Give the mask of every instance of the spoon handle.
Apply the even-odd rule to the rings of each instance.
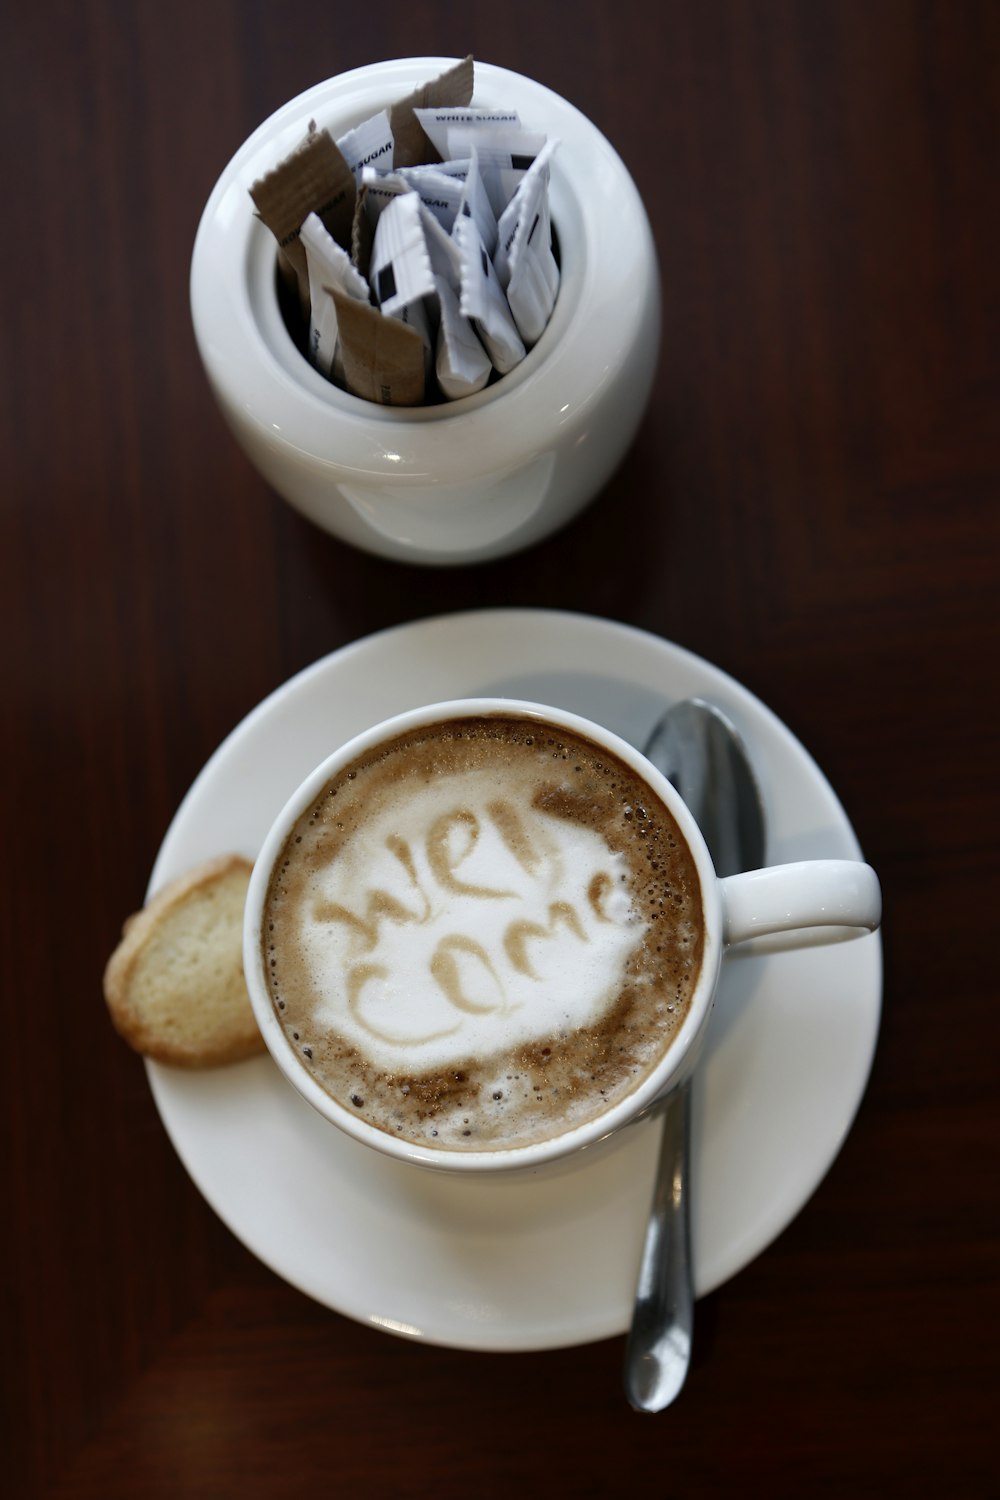
[[[678,1396],[687,1375],[692,1346],[694,1298],[688,1203],[691,1084],[688,1080],[670,1094],[665,1105],[654,1198],[645,1234],[634,1313],[625,1353],[625,1392],[633,1408],[640,1411],[661,1411]]]

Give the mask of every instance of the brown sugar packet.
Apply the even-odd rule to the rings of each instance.
[[[471,54],[436,79],[418,87],[409,96],[390,107],[390,123],[394,140],[393,168],[431,163],[440,159],[439,154],[426,135],[414,112],[415,108],[451,108],[468,106],[471,102],[474,86],[474,59]]]
[[[283,275],[295,288],[303,318],[308,320],[310,305],[307,259],[298,234],[308,213],[315,212],[336,241],[349,251],[356,195],[356,185],[353,173],[327,130],[317,130],[314,122],[310,122],[309,130],[303,143],[271,171],[251,185],[250,192],[260,218],[277,239],[279,265]]]
[[[384,405],[411,406],[423,404],[425,396],[426,345],[421,335],[398,318],[384,315],[378,309],[330,288],[337,310],[339,341],[346,387],[355,395]]]
[[[367,280],[369,271],[373,239],[373,230],[365,208],[366,186],[362,185],[357,193],[350,243],[350,251],[352,263]]]

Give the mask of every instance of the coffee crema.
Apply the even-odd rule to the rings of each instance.
[[[337,773],[294,825],[274,866],[263,912],[261,946],[275,1012],[303,1065],[340,1105],[384,1131],[417,1144],[457,1150],[502,1150],[545,1141],[600,1115],[631,1093],[658,1063],[683,1020],[700,972],[704,938],[700,885],[694,861],[672,815],[644,779],[613,754],[578,734],[519,714],[494,713],[424,725],[383,742]]]

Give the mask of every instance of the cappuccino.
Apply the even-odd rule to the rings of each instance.
[[[630,1094],[655,1068],[684,1019],[701,969],[704,941],[701,889],[695,862],[673,817],[642,777],[606,749],[573,732],[512,711],[424,724],[380,743],[334,775],[293,826],[272,869],[259,937],[272,1005],[290,1043],[320,1086],[346,1110],[406,1142],[458,1151],[500,1151],[548,1140],[601,1115]]]

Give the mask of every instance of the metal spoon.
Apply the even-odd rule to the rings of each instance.
[[[690,1232],[690,1176],[689,1161],[691,1089],[690,1080],[667,1095],[653,1201],[641,1258],[633,1318],[626,1346],[624,1377],[627,1397],[636,1411],[659,1411],[674,1402],[685,1381],[691,1357],[694,1296]],[[720,877],[763,866],[765,859],[764,805],[745,748],[736,728],[720,710],[701,699],[690,699],[669,708],[657,724],[643,750],[649,760],[671,781],[696,819]]]

